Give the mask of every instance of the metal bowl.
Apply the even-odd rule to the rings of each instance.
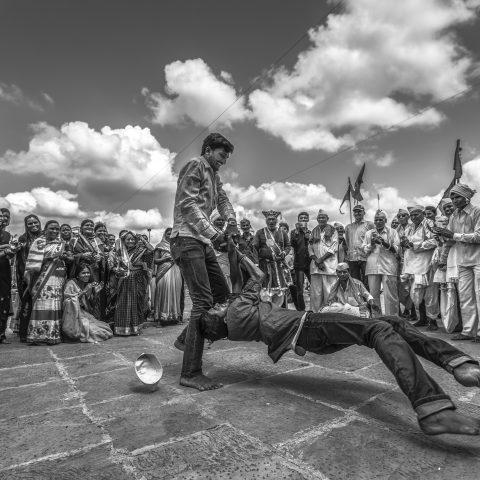
[[[154,354],[143,353],[135,360],[135,372],[137,376],[142,383],[151,387],[152,391],[155,390],[159,382],[163,375],[163,368],[160,362]]]

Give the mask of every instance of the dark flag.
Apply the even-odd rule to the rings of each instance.
[[[361,194],[361,186],[363,182],[363,176],[365,169],[365,163],[364,163],[361,169],[355,182],[354,187],[352,193],[352,197],[358,202],[362,201],[363,200],[363,196]]]
[[[348,185],[347,190],[344,196],[341,204],[339,208],[340,213],[343,214],[343,213],[341,210],[342,207],[345,202],[350,202],[350,196],[352,192],[352,188],[350,180],[350,178],[348,178]]]
[[[453,168],[455,172],[454,177],[455,180],[459,180],[461,178],[463,171],[462,172],[461,154],[460,139],[458,139],[456,143],[456,147],[454,157],[454,163]]]
[[[454,178],[449,185],[445,191],[442,197],[442,199],[445,198],[449,198],[450,194],[450,192],[452,188],[456,183],[456,178]]]

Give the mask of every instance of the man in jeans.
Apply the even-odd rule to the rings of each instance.
[[[192,302],[192,307],[189,325],[182,333],[175,343],[178,348],[184,349],[184,353],[180,384],[184,386],[195,388],[201,391],[219,388],[223,385],[202,374],[202,362],[204,339],[199,327],[200,317],[216,303],[224,303],[230,292],[212,246],[219,250],[225,242],[224,235],[217,231],[210,221],[210,217],[215,207],[223,218],[235,220],[235,213],[224,190],[217,172],[224,165],[235,148],[222,134],[212,133],[206,137],[203,143],[200,157],[193,158],[184,165],[179,174],[174,209],[174,223],[171,235],[172,256],[180,268],[183,277],[188,287]]]
[[[353,210],[354,222],[346,226],[345,231],[345,240],[348,253],[347,254],[347,259],[350,269],[351,276],[363,282],[366,288],[368,289],[367,279],[365,274],[366,264],[366,255],[363,249],[363,244],[366,232],[375,228],[373,223],[364,219],[365,213],[364,207],[360,204],[354,206]]]
[[[310,283],[310,260],[308,250],[308,243],[311,233],[308,228],[309,214],[306,212],[302,212],[298,214],[298,222],[295,227],[295,229],[291,231],[290,241],[294,254],[294,261],[293,263],[295,275],[295,281],[297,297],[294,301],[295,306],[297,310],[305,310],[304,289],[305,276]]]

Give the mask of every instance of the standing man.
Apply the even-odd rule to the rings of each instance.
[[[478,325],[480,309],[480,208],[471,205],[470,200],[476,192],[467,185],[463,184],[457,184],[450,190],[450,197],[456,209],[450,218],[447,229],[434,228],[435,233],[453,241],[454,243],[449,254],[456,255],[458,267],[458,283],[463,329],[462,333],[453,336],[451,340],[473,340],[480,343],[480,332]]]
[[[419,319],[413,326],[428,326],[430,330],[437,330],[436,320],[439,313],[438,290],[438,284],[433,283],[432,257],[437,244],[432,231],[429,225],[429,221],[424,216],[424,207],[417,205],[413,207],[409,207],[410,216],[412,223],[401,239],[401,245],[405,248],[403,269],[401,279],[405,287],[410,290],[410,296],[415,306],[417,316]],[[420,305],[423,299],[425,301],[426,315],[420,315]]]
[[[329,218],[327,214],[324,210],[320,209],[317,215],[317,220],[318,224],[312,231],[309,242],[309,253],[311,261],[310,271],[311,277],[310,299],[311,303],[311,310],[314,312],[319,312],[321,308],[327,304],[331,289],[336,280],[336,270],[338,263],[337,255],[338,247],[338,236],[336,231],[332,225],[327,224]]]
[[[308,244],[311,232],[308,228],[309,214],[306,212],[300,212],[297,217],[298,221],[294,228],[291,232],[290,241],[293,251],[294,257],[293,264],[295,281],[297,296],[294,302],[296,309],[303,312],[305,309],[304,291],[305,275],[310,283],[311,279],[310,274],[310,259],[308,251]]]
[[[350,269],[351,276],[363,282],[368,290],[368,283],[365,275],[366,261],[366,255],[363,249],[363,244],[366,232],[375,228],[373,223],[364,219],[365,213],[364,207],[360,204],[353,207],[354,223],[348,224],[345,229],[345,236],[346,246],[348,251],[347,255],[347,259]]]
[[[347,259],[347,248],[345,238],[345,226],[340,222],[334,222],[333,225],[337,232],[338,238],[338,253],[337,255],[339,263],[345,263]]]
[[[246,255],[257,267],[259,262],[258,258],[258,254],[253,244],[254,237],[250,221],[246,217],[240,221],[240,225],[241,233],[238,243],[238,248],[241,253]]]
[[[380,306],[380,295],[381,287],[383,284],[384,302],[384,315],[390,315],[397,316],[399,307],[398,296],[398,253],[400,246],[400,242],[397,231],[386,225],[387,217],[386,213],[382,210],[378,210],[375,215],[374,219],[375,229],[370,230],[366,233],[364,243],[364,250],[367,255],[366,270],[366,275],[368,279],[369,290],[373,297],[377,306]]]
[[[235,220],[235,213],[224,190],[218,172],[233,152],[234,145],[221,134],[213,133],[204,138],[200,156],[188,161],[179,172],[174,210],[174,223],[171,235],[171,249],[173,258],[180,268],[183,277],[188,287],[192,301],[192,307],[189,325],[174,343],[180,348],[184,347],[184,353],[180,384],[184,386],[195,388],[201,391],[219,388],[223,385],[209,378],[202,373],[202,360],[204,344],[204,338],[200,330],[200,317],[216,303],[224,303],[229,293],[228,287],[212,246],[219,248],[221,244],[226,243],[224,235],[218,232],[210,221],[210,216],[216,207],[223,218]]]
[[[409,320],[417,320],[416,311],[414,307],[412,299],[410,297],[410,292],[407,284],[405,284],[400,281],[400,277],[403,267],[405,248],[400,245],[398,259],[399,259],[398,280],[398,289],[399,303],[404,306],[404,310],[400,314],[400,316]],[[396,230],[400,239],[405,236],[406,229],[409,228],[410,223],[409,220],[410,218],[408,210],[400,208],[397,214],[397,217],[399,224],[396,228]]]
[[[288,235],[284,230],[277,227],[278,218],[282,212],[270,210],[262,212],[266,219],[266,227],[257,231],[253,243],[258,252],[259,262],[259,267],[265,274],[264,285],[271,297],[273,303],[280,307],[284,302],[286,297],[285,293],[288,287],[284,272],[284,259],[290,251],[290,243]]]

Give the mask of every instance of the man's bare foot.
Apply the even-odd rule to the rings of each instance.
[[[435,435],[448,433],[452,434],[475,435],[480,435],[480,420],[468,417],[454,410],[443,410],[427,417],[419,421],[420,428],[426,435]]]
[[[192,377],[180,377],[180,385],[188,387],[195,388],[200,391],[210,390],[217,389],[223,387],[223,383],[218,383],[204,375],[199,375]]]
[[[456,380],[461,384],[467,387],[480,387],[480,366],[476,364],[472,363],[464,363],[457,367],[453,370],[453,374]]]

